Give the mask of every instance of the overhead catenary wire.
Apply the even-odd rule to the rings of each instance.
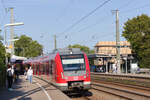
[[[80,42],[81,44],[85,43],[89,43],[89,41],[92,42],[98,42],[98,39],[105,39],[109,37],[113,37],[111,38],[115,37],[115,34],[111,33],[106,33],[100,36],[96,36],[96,38],[94,35],[92,36],[87,40],[82,39],[84,40]],[[112,35],[107,35],[110,34]]]
[[[101,22],[102,21],[105,21],[103,20],[102,19],[106,19],[106,17],[109,17],[107,16],[101,19],[101,20],[101,21],[99,21],[98,21],[95,23],[87,26],[78,30],[77,32],[81,32],[87,30],[88,30],[93,27],[101,23]],[[119,9],[122,9],[130,5],[133,1],[129,0],[129,1],[125,3],[121,6],[120,5]],[[93,34],[91,37],[91,40],[95,38]],[[104,36],[106,36],[105,34]],[[65,35],[65,37],[66,37],[66,36]],[[103,37],[103,36],[102,35],[102,37]]]
[[[122,11],[120,12],[123,13],[128,13],[135,10],[140,9],[147,7],[149,7],[150,5],[150,3],[147,3],[141,6],[130,9]]]
[[[134,10],[145,8],[149,6],[150,4],[150,3],[147,3],[141,6],[132,8],[133,9],[128,9],[126,10],[124,9],[125,7],[128,8],[127,6],[131,5],[131,2],[134,3],[131,1],[129,1],[128,2],[121,6],[119,9],[121,9],[121,13],[126,13],[130,12]],[[78,31],[79,32],[81,32],[90,28],[90,26],[99,24],[97,23],[93,23],[95,24],[89,25],[88,26],[83,28]],[[96,38],[92,36],[91,39],[94,38]],[[64,32],[63,34],[65,34]],[[66,35],[65,37],[67,37]],[[73,25],[73,27],[74,27],[74,26]]]
[[[134,0],[129,0],[128,2],[122,5],[118,8],[120,10],[124,8],[129,6]]]
[[[5,13],[6,14],[2,16],[2,19],[0,22],[1,25],[3,23],[5,18],[6,18],[7,10],[6,6],[5,5],[4,0],[1,0],[1,4],[2,6],[1,7],[5,10],[3,10]],[[0,14],[2,15],[2,13]]]
[[[111,16],[106,16],[102,18],[100,19],[102,20],[97,21],[94,23],[84,27],[78,30],[77,32],[80,32],[88,30],[101,23],[101,22],[106,20],[106,17],[107,18]],[[133,3],[134,0],[128,0],[128,1],[119,7],[119,9],[122,9],[128,6],[132,3]],[[108,21],[108,18],[107,20]],[[66,37],[66,36],[65,35],[65,37]]]
[[[108,0],[106,1],[105,1],[93,10],[84,16],[76,22],[62,32],[60,34],[62,35],[69,31],[74,27],[84,20],[95,12],[102,7],[107,3],[112,0]]]
[[[79,29],[77,32],[81,32],[86,30],[90,30],[89,29],[94,27],[95,26],[99,24],[107,18],[111,16],[106,16],[102,18],[100,19],[102,20],[97,21],[94,23],[84,27],[84,28]],[[130,0],[128,2],[119,7],[119,9],[121,9],[128,6],[133,0],[132,1]],[[108,22],[108,19],[107,20]]]
[[[55,20],[58,22],[62,21],[61,20],[61,18],[63,18],[67,13],[68,7],[69,9],[70,4],[70,0],[69,1],[68,3],[66,3],[65,7],[61,9],[61,11],[58,16],[58,18],[57,16]]]
[[[88,30],[101,23],[101,22],[106,20],[106,17],[107,18],[111,16],[106,16],[102,18],[94,23],[84,27],[78,30],[77,32],[80,32]],[[130,0],[128,2],[119,7],[119,9],[123,9],[123,8],[128,6],[134,1],[132,0],[133,1]],[[66,35],[65,37],[67,37]],[[107,20],[108,21],[108,18]]]
[[[93,26],[98,25],[100,23],[99,21],[93,24],[89,25],[79,30],[78,30],[78,32],[82,32],[82,31],[88,30],[88,29],[92,28]],[[129,1],[123,5],[119,7],[119,9],[123,9],[124,7],[126,7],[133,2],[133,0],[129,0]],[[149,5],[149,4],[146,4],[141,6],[133,9],[133,11],[134,9],[138,9]],[[107,16],[103,18],[106,18]],[[104,21],[104,20],[101,20],[101,21]],[[132,10],[132,9],[131,10]]]
[[[6,7],[4,1],[5,0],[1,0],[2,7],[5,11],[6,13]]]
[[[83,28],[78,30],[77,32],[81,32],[89,29],[92,28],[97,25],[104,21],[104,20],[109,17],[111,16],[106,16],[102,18],[94,23],[87,26]],[[108,22],[108,19],[107,20]]]

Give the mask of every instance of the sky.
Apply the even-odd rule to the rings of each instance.
[[[54,48],[54,35],[56,35],[57,39],[57,48],[64,48],[70,45],[78,44],[87,46],[91,49],[93,49],[97,42],[102,41],[115,41],[116,39],[116,24],[115,26],[116,17],[114,13],[112,13],[112,9],[113,10],[119,9],[119,25],[120,37],[121,41],[125,41],[121,34],[122,34],[124,24],[127,20],[142,14],[146,14],[150,17],[150,1],[148,0],[111,0],[101,7],[94,12],[79,23],[74,26],[75,27],[69,28],[100,5],[102,5],[106,0],[0,0],[0,27],[2,30],[1,35],[4,36],[4,25],[10,23],[10,10],[9,12],[8,8],[13,7],[14,9],[14,18],[16,23],[18,22],[22,22],[25,24],[21,26],[16,26],[14,27],[14,31],[16,36],[26,35],[37,41],[44,46],[44,53],[46,53],[51,52]],[[9,28],[7,28],[7,40],[9,40],[10,35]]]

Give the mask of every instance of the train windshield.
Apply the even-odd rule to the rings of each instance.
[[[85,66],[84,55],[62,55],[61,58],[64,72],[65,71],[72,71],[85,70]]]

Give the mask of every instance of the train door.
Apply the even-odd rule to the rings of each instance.
[[[52,79],[55,83],[56,81],[56,70],[55,61],[52,61]]]
[[[52,61],[48,62],[49,69],[49,73],[50,81],[52,81],[52,62],[50,62]]]
[[[45,71],[45,63],[43,63],[41,70],[42,68],[42,75],[44,75]]]
[[[33,75],[35,75],[35,65],[33,64],[32,63]]]

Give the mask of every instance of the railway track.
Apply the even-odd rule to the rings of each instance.
[[[81,92],[77,94],[78,93],[72,94],[65,94],[68,96],[73,100],[94,100],[88,97],[92,96],[92,93],[87,91],[88,92]],[[34,77],[43,81],[55,87],[50,81],[48,81],[46,77],[40,78],[42,77],[35,76]]]
[[[109,84],[118,86],[123,87],[135,89],[137,89],[141,91],[148,92],[150,92],[150,88],[148,87],[136,85],[125,84],[114,82],[113,83],[111,82],[98,81],[94,80],[94,82],[97,82],[101,84]]]
[[[96,90],[97,91],[105,92],[105,93],[113,95],[122,99],[129,100],[150,100],[150,79],[146,77],[147,78],[142,78],[143,76],[142,77],[138,76],[139,77],[135,76],[129,76],[129,78],[126,74],[125,76],[120,75],[102,74],[103,75],[99,74],[93,74],[92,72],[91,76],[92,82],[92,89]],[[143,82],[143,84],[139,84],[138,82]],[[117,100],[112,98],[112,99],[109,100]],[[128,79],[128,82],[124,82],[122,81],[127,81]],[[116,80],[117,78],[117,82]]]
[[[92,89],[99,91],[100,91],[113,95],[117,96],[124,99],[131,100],[150,100],[150,94],[149,96],[150,92],[149,91],[149,95],[148,93],[143,93],[139,91],[135,91],[119,87],[114,87],[114,85],[109,84],[111,85],[106,84],[108,85],[104,84],[94,83],[92,85]],[[114,99],[113,99],[111,100],[116,100]]]
[[[77,92],[76,92],[73,94],[69,92],[71,94],[66,94],[73,100],[94,100],[91,98],[92,94],[90,91],[79,91]]]
[[[92,89],[90,89],[88,93],[90,93],[90,95],[87,95],[83,93],[82,95],[82,93],[75,96],[72,96],[71,99],[74,100],[150,100],[150,87],[143,86],[139,85],[128,84],[124,84],[115,82],[102,80],[98,80],[98,78],[102,78],[97,76],[95,77],[99,77],[94,79],[92,75],[91,79],[92,77]],[[107,78],[106,76],[105,78]],[[148,82],[147,80],[146,82]]]
[[[125,75],[121,75],[101,74],[103,75],[95,74],[91,74],[92,85],[92,89],[89,90],[93,93],[93,96],[89,97],[83,97],[72,99],[75,100],[150,100],[150,79],[149,77],[131,76]],[[139,83],[141,82],[142,84]],[[126,82],[123,82],[124,81]],[[97,92],[94,92],[95,91]]]
[[[147,83],[150,83],[150,76],[148,75],[140,75],[142,76],[138,75],[132,75],[128,74],[130,75],[124,74],[119,75],[117,74],[106,74],[102,73],[104,74],[100,73],[93,73],[92,71],[91,76],[92,77],[104,78],[108,78],[111,79],[109,78],[113,79],[126,80],[140,81]]]
[[[73,100],[94,100],[87,97],[83,96],[81,97],[77,97],[71,99]]]
[[[91,74],[91,80],[93,81],[98,80],[99,81],[110,82],[124,84],[132,85],[140,87],[142,86],[143,87],[150,88],[150,77],[146,76],[148,77],[141,76],[140,78],[140,76],[136,77],[138,76],[134,76],[130,75],[132,76],[128,75],[121,75],[107,74],[92,73]]]
[[[103,76],[110,77],[108,76],[112,77],[116,77],[125,78],[136,79],[149,80],[150,80],[150,76],[149,75],[145,75],[135,74],[136,75],[132,74],[111,74],[99,73],[91,72],[91,75],[95,75],[98,76],[96,75],[101,76]]]

